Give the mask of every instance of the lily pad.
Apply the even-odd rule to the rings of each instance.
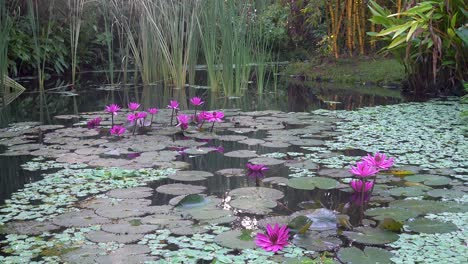
[[[258,156],[255,151],[247,150],[235,150],[237,151],[233,151],[225,153],[223,154],[227,157],[242,158],[253,158]]]
[[[89,240],[96,243],[102,243],[115,242],[124,244],[128,244],[136,242],[144,237],[144,235],[142,234],[118,234],[110,233],[102,231],[93,231],[86,234],[85,237]]]
[[[369,264],[373,264],[377,263],[382,264],[388,264],[393,263],[390,258],[394,255],[392,253],[383,249],[371,247],[367,247],[362,251],[354,246],[349,248],[342,248],[338,251],[337,256],[343,263]]]
[[[294,218],[288,223],[288,227],[292,230],[294,230],[296,233],[303,234],[308,231],[309,228],[312,224],[312,220],[311,220],[306,216],[301,215]]]
[[[153,189],[148,187],[136,187],[134,188],[120,189],[116,189],[112,190],[107,193],[107,196],[114,198],[121,199],[138,199],[151,197],[153,194]]]
[[[186,184],[166,184],[168,185],[164,185],[157,187],[156,191],[160,193],[172,195],[179,195],[198,194],[204,192],[207,188],[203,186],[192,185]]]
[[[255,243],[252,241],[246,241],[242,239],[241,240],[242,232],[239,230],[232,230],[220,234],[216,236],[214,241],[220,245],[228,248],[237,249],[252,249],[255,247]]]
[[[169,175],[169,178],[173,180],[182,181],[201,181],[206,180],[206,178],[213,176],[213,174],[209,172],[203,171],[178,171],[174,174]]]
[[[241,188],[235,189],[229,192],[229,194],[232,198],[233,199],[245,198],[255,200],[253,199],[274,200],[278,200],[284,197],[284,193],[280,191],[275,189],[262,187],[243,187],[245,188]]]
[[[424,195],[427,188],[417,187],[395,187],[397,188],[393,188],[387,191],[390,195],[395,196],[403,196],[407,197],[422,196]]]
[[[227,168],[229,169],[224,169],[217,171],[216,170],[216,174],[221,175],[227,177],[236,177],[245,176],[245,171],[244,169],[234,168]]]
[[[320,177],[300,177],[298,178],[293,178],[288,180],[288,186],[295,189],[308,190],[314,190],[315,188],[322,189],[332,189],[336,188],[340,184],[336,180],[328,178]]]
[[[82,211],[71,212],[60,215],[53,219],[53,224],[60,226],[69,227],[85,227],[95,225],[105,224],[110,222],[110,219],[105,218],[97,215],[91,210],[80,210]]]
[[[453,232],[458,230],[458,227],[454,224],[450,222],[443,222],[429,219],[425,218],[419,218],[412,221],[409,221],[405,224],[407,224],[409,229],[416,232],[421,233],[435,234],[438,233],[448,233]]]
[[[230,203],[231,206],[237,209],[241,210],[246,213],[259,214],[266,214],[271,212],[271,209],[277,206],[277,203],[274,201],[263,199],[238,198],[237,199],[233,199]]]
[[[205,199],[202,195],[196,194],[185,195],[179,202],[177,202],[175,206],[180,207],[191,207],[195,205],[204,203],[205,201]]]
[[[385,208],[373,208],[366,211],[365,214],[377,220],[384,220],[385,218],[389,218],[402,222],[408,219],[413,218],[418,216],[420,214],[417,212],[402,208],[394,208],[389,207]]]
[[[343,234],[345,236],[349,239],[357,242],[362,244],[375,245],[381,245],[393,242],[398,240],[399,236],[395,233],[385,230],[379,228],[363,227],[358,227],[351,231],[344,231]]]
[[[255,164],[260,164],[268,166],[280,165],[286,163],[284,162],[286,161],[277,159],[266,157],[257,157],[259,158],[254,158],[249,160],[250,163]]]
[[[454,198],[458,198],[462,197],[467,194],[466,193],[462,191],[455,190],[449,189],[434,189],[427,192],[427,195],[434,197],[438,197],[449,198],[453,199]]]
[[[311,251],[331,251],[339,247],[343,243],[340,239],[336,237],[323,237],[317,236],[315,232],[309,232],[303,235],[299,234],[294,235],[292,242],[295,245]]]
[[[413,176],[408,176],[403,179],[407,180],[405,181],[422,183],[429,186],[433,186],[448,185],[451,181],[451,179],[447,177],[443,176],[433,175],[415,175]]]

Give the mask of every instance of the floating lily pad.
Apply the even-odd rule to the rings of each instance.
[[[229,192],[229,195],[234,199],[245,198],[255,200],[253,199],[274,200],[278,200],[284,197],[284,193],[280,191],[275,189],[262,187],[243,187],[245,188],[241,188],[235,189]]]
[[[93,231],[86,234],[85,235],[86,238],[91,241],[97,243],[102,243],[115,242],[124,244],[128,244],[136,242],[141,239],[142,239],[144,235],[142,234],[118,234],[110,233],[102,231]]]
[[[267,217],[262,219],[258,221],[258,227],[263,229],[265,230],[267,225],[269,224],[269,225],[273,226],[277,224],[281,226],[283,225],[287,225],[289,222],[291,218],[290,216],[276,216],[272,217]]]
[[[379,228],[363,227],[358,227],[351,231],[344,231],[343,234],[345,236],[349,239],[357,242],[362,244],[375,245],[381,245],[393,242],[398,240],[399,236],[395,233],[385,230]]]
[[[269,148],[288,148],[291,144],[284,142],[279,141],[276,141],[272,142],[266,142],[262,144],[261,145],[261,146]]]
[[[384,220],[385,218],[389,218],[402,222],[408,219],[413,218],[419,215],[419,213],[417,212],[402,208],[394,208],[389,207],[385,208],[374,208],[367,210],[366,210],[365,214],[368,215],[377,220]]]
[[[272,211],[271,209],[277,206],[277,203],[274,201],[263,199],[238,198],[231,200],[230,205],[235,208],[239,209],[246,213],[259,214],[261,215],[270,213]]]
[[[408,176],[404,178],[406,181],[413,182],[417,182],[422,183],[426,185],[433,186],[448,185],[451,181],[451,179],[447,177],[443,176],[433,175],[415,175],[413,176]]]
[[[448,204],[446,203],[434,201],[424,200],[399,200],[391,202],[390,201],[389,207],[405,208],[411,211],[415,211],[419,213],[419,214],[436,213],[443,212],[448,208]]]
[[[227,157],[242,158],[251,158],[256,157],[258,156],[255,151],[247,150],[235,150],[237,151],[233,151],[225,153],[223,154]]]
[[[203,171],[178,171],[174,174],[169,175],[169,178],[173,180],[182,181],[201,181],[206,180],[206,178],[213,176],[213,174],[209,172]]]
[[[68,263],[77,264],[92,264],[96,263],[96,258],[102,254],[102,248],[97,245],[84,245],[76,250],[72,250],[68,252],[62,256],[62,260]]]
[[[314,139],[301,139],[297,140],[289,141],[290,144],[298,146],[317,146],[324,145],[325,143],[325,141]]]
[[[267,177],[269,178],[265,178],[261,181],[264,183],[267,183],[279,185],[286,186],[288,182],[288,178],[282,177]]]
[[[104,231],[108,233],[121,234],[144,234],[154,232],[154,231],[159,229],[159,226],[155,225],[149,225],[141,223],[141,219],[135,218],[137,219],[122,219],[117,222],[118,223],[106,224],[101,226],[102,231]]]
[[[99,216],[90,210],[81,210],[81,211],[66,213],[58,216],[53,219],[53,224],[60,226],[69,227],[84,227],[109,223],[110,221],[109,219]]]
[[[468,193],[465,192],[456,190],[448,189],[434,189],[427,192],[427,195],[434,197],[452,198],[458,198],[462,197]]]
[[[44,232],[48,232],[60,229],[60,227],[49,222],[29,221],[17,221],[13,222],[8,222],[2,230],[2,231],[9,234],[32,235],[39,235],[43,233]]]
[[[284,162],[286,161],[277,159],[266,157],[257,157],[259,158],[254,158],[249,160],[250,163],[255,164],[260,164],[268,166],[280,165],[286,163]]]
[[[289,221],[288,226],[290,229],[295,231],[296,233],[303,234],[307,232],[309,228],[312,224],[312,220],[311,220],[306,216],[301,215],[296,217]]]
[[[244,140],[238,142],[244,144],[251,146],[259,145],[265,143],[265,141],[260,139],[250,138],[248,139],[246,139]]]
[[[328,209],[324,208],[318,208],[320,209],[308,210],[298,211],[292,214],[291,217],[296,217],[302,215],[306,216],[313,222],[309,229],[318,231],[331,230],[336,230],[338,222],[336,213]]]
[[[335,178],[344,178],[351,177],[352,175],[348,170],[344,169],[332,169],[324,168],[326,169],[321,169],[316,173],[321,176],[325,176]]]
[[[443,222],[429,219],[425,218],[419,218],[412,221],[408,221],[407,224],[409,229],[416,232],[421,233],[435,234],[438,233],[448,233],[453,232],[458,230],[458,227],[454,224],[450,222]]]
[[[300,177],[298,178],[293,178],[288,180],[288,186],[295,189],[308,190],[312,190],[316,188],[321,189],[332,189],[336,188],[340,184],[336,180],[328,178],[320,177]]]
[[[221,218],[223,217],[232,215],[232,212],[227,210],[219,209],[202,209],[200,210],[194,210],[190,212],[190,216],[191,215],[193,219],[195,219],[199,221],[211,220]]]
[[[220,234],[216,236],[214,241],[220,245],[228,248],[237,249],[252,249],[255,247],[255,243],[252,241],[246,241],[241,239],[242,233],[241,231],[237,230],[232,230]]]
[[[183,196],[179,201],[175,203],[175,206],[180,207],[192,207],[198,205],[204,204],[205,203],[205,199],[204,196],[197,194],[191,194],[189,195]],[[174,199],[177,198],[176,196]]]
[[[388,264],[393,263],[390,258],[394,255],[392,253],[383,249],[371,247],[367,247],[362,251],[354,246],[349,248],[342,248],[338,251],[337,256],[343,263],[369,264],[373,264],[377,263],[382,264]]]
[[[100,256],[96,258],[96,263],[101,264],[112,264],[117,263],[134,264],[150,262],[156,261],[158,258],[153,256],[145,255],[152,250],[148,247],[149,246],[136,244],[137,245],[126,245],[122,247],[117,249],[108,255]]]
[[[179,195],[198,194],[204,192],[207,188],[203,186],[192,185],[186,184],[166,184],[168,185],[164,185],[157,187],[156,191],[160,193],[172,195]]]
[[[222,141],[237,141],[235,142],[245,140],[249,137],[238,135],[221,135],[223,136],[219,136],[218,139]]]
[[[148,187],[134,187],[136,188],[119,189],[115,189],[108,192],[107,191],[107,196],[114,198],[123,199],[138,199],[151,197],[153,194],[153,189]]]
[[[321,237],[317,236],[314,232],[309,232],[303,235],[299,234],[294,235],[292,242],[295,245],[311,251],[331,251],[339,247],[342,243],[341,239],[334,237]]]
[[[234,168],[227,168],[229,169],[224,169],[217,171],[216,170],[216,174],[221,175],[227,177],[236,177],[245,176],[245,171],[244,169]]]
[[[417,187],[395,187],[397,188],[393,188],[387,191],[390,195],[395,196],[403,196],[408,197],[421,196],[425,194],[425,191],[427,191],[427,188]]]
[[[314,170],[318,169],[318,164],[314,162],[307,160],[308,161],[286,163],[285,166],[293,168],[305,169]]]

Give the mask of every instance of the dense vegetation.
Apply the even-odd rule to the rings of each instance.
[[[104,70],[109,84],[140,82],[147,86],[162,80],[167,84],[179,88],[195,82],[195,66],[201,64],[206,65],[209,85],[213,91],[220,91],[229,95],[239,95],[254,83],[253,88],[261,94],[266,87],[273,87],[270,82],[278,69],[267,65],[272,61],[311,61],[314,65],[319,61],[360,56],[374,56],[380,51],[393,53],[405,66],[408,79],[408,91],[421,95],[431,94],[438,95],[456,92],[466,78],[466,4],[460,0],[417,1],[311,0],[273,0],[227,1],[205,0],[201,1],[101,0],[97,1],[75,0],[60,1],[38,0],[6,1],[0,0],[0,31],[1,37],[0,52],[0,76],[37,76],[39,90],[44,91],[44,81],[55,75],[68,76],[73,87],[78,73],[90,70]]]

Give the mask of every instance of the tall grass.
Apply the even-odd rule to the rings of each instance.
[[[2,107],[6,105],[6,99],[5,97],[6,93],[5,76],[7,75],[8,61],[8,56],[7,58],[8,50],[8,42],[11,23],[6,7],[5,0],[0,0],[0,97],[0,101]]]
[[[40,108],[40,123],[45,121],[44,115],[47,110],[47,101],[46,97],[44,84],[45,80],[46,60],[47,55],[50,49],[48,45],[49,45],[49,38],[51,33],[52,17],[54,6],[55,1],[51,0],[49,5],[45,29],[40,22],[39,13],[38,2],[30,0],[28,0],[28,16],[29,24],[33,39],[34,46],[33,49],[33,56],[35,59],[36,67],[38,71],[38,84],[39,88]],[[46,116],[49,120],[49,116],[48,114]]]

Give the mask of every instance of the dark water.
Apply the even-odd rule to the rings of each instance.
[[[362,107],[398,103],[402,101],[399,91],[386,89],[381,87],[366,86],[341,85],[330,83],[308,83],[288,78],[282,79],[276,93],[267,92],[262,95],[250,93],[238,98],[229,98],[212,93],[208,90],[189,87],[185,89],[172,89],[159,84],[146,87],[138,85],[113,86],[103,85],[102,77],[90,76],[82,81],[81,86],[74,90],[67,86],[62,88],[49,90],[47,94],[47,109],[46,113],[49,117],[47,121],[51,123],[59,123],[52,116],[74,113],[73,103],[74,97],[68,95],[72,92],[79,94],[75,98],[77,102],[79,112],[101,111],[108,103],[117,103],[124,106],[130,101],[139,101],[146,107],[153,107],[164,108],[170,99],[177,99],[181,104],[182,109],[187,108],[189,98],[196,96],[202,97],[206,102],[204,106],[208,109],[238,108],[244,111],[263,110],[279,110],[287,112],[306,112],[319,109],[351,110]],[[14,192],[23,187],[27,183],[35,181],[41,178],[41,172],[29,172],[21,169],[20,165],[31,159],[27,156],[17,157],[10,157],[0,156],[0,204]],[[25,93],[9,106],[2,110],[0,116],[0,127],[4,127],[13,122],[30,121],[39,121],[38,93]],[[277,210],[298,210],[297,205],[301,202],[310,200],[331,206],[349,198],[336,191],[302,191],[294,190],[294,194],[287,194],[288,188],[276,186],[286,194],[285,203],[290,209],[281,208]],[[191,170],[203,170],[212,172],[226,168],[244,168],[248,159],[228,158],[216,152],[192,158],[185,156],[179,158],[191,164]],[[229,178],[218,176],[210,178],[204,185],[208,187],[208,193],[221,197],[230,190],[244,186],[255,186],[256,182],[243,177],[233,177]],[[267,172],[266,177],[287,177],[289,168],[282,166],[278,170]],[[234,142],[223,142],[223,146],[226,152],[239,149],[245,149],[245,145]],[[280,151],[277,149],[271,149],[259,146],[250,148],[260,154]],[[262,138],[261,132],[253,132],[245,135],[251,138]],[[34,86],[34,80],[22,80],[22,84],[26,86]],[[282,150],[282,152],[292,151],[305,152],[294,147]],[[48,84],[53,87],[64,84],[56,81]],[[164,203],[169,197],[157,197],[160,203]],[[221,142],[212,142],[215,147]]]

